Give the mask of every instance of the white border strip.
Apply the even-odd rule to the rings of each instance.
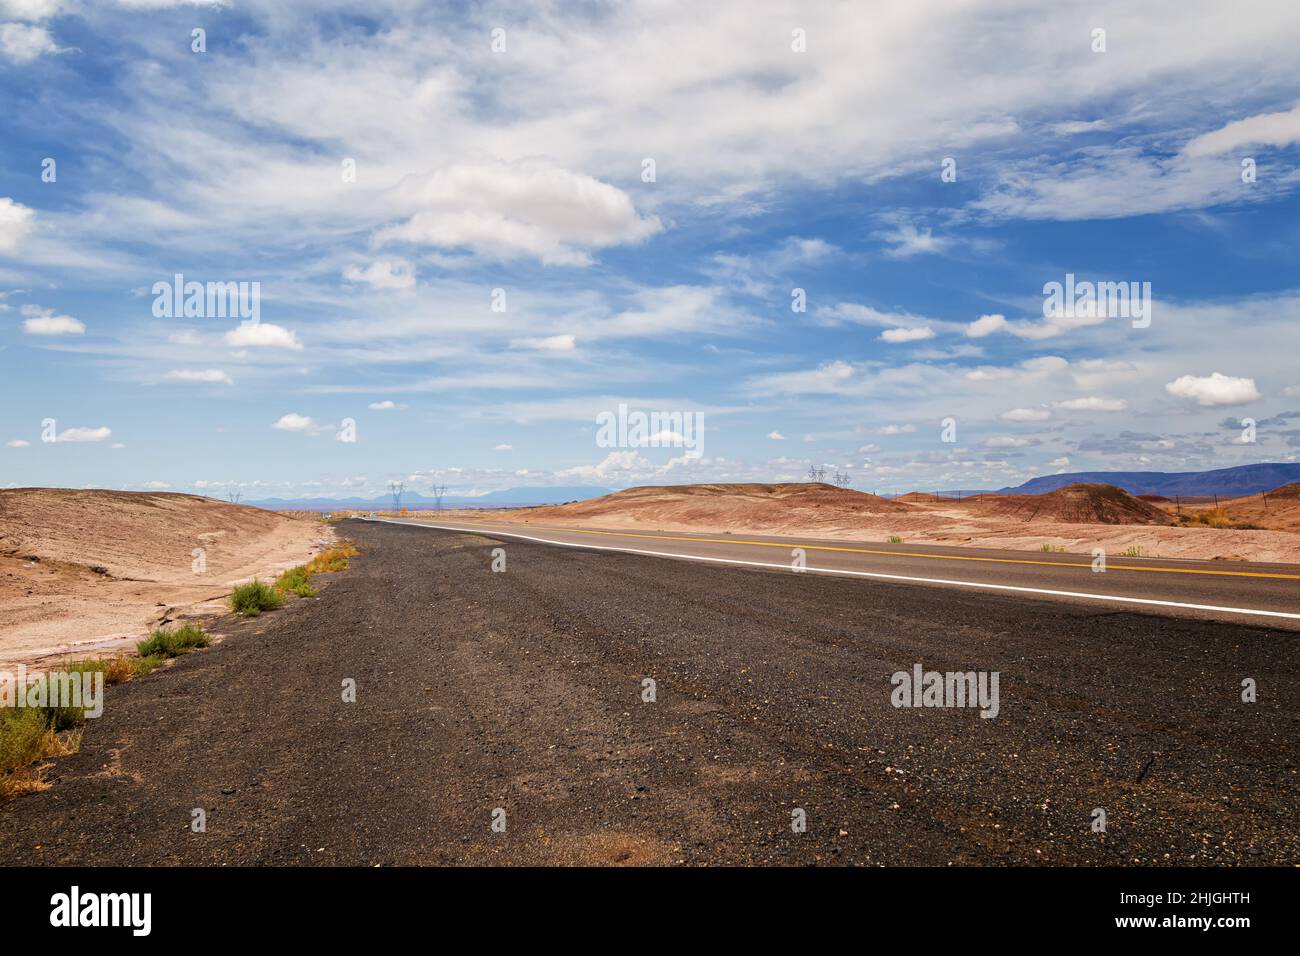
[[[1151,599],[1028,587],[994,583],[976,582],[841,569],[807,567],[805,572],[889,580],[936,585],[943,585],[1142,605],[1299,620],[1300,613],[1188,603]],[[379,518],[361,518],[361,520],[476,534],[488,537],[514,538],[556,546],[653,556],[791,571],[790,564],[750,561],[739,559],[674,553],[583,543],[556,541],[517,533]]]

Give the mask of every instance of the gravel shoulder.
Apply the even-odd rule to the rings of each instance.
[[[109,692],[106,714],[87,728],[80,753],[54,763],[51,789],[0,804],[0,862],[7,864],[1001,864],[1290,864],[1300,851],[1296,632],[1092,609],[1036,601],[557,548],[405,526],[347,522],[340,531],[363,550],[347,571],[326,577],[321,595],[255,619],[215,621],[222,642]],[[972,709],[895,709],[889,676],[916,663],[933,670],[998,670],[1001,713],[989,721]],[[1240,682],[1257,681],[1259,703],[1240,703]],[[190,831],[193,809],[206,810],[207,833]],[[1108,814],[1105,835],[1089,828],[1098,806]],[[491,572],[494,547],[505,547],[507,570]],[[806,811],[807,832],[790,830],[795,808]],[[342,701],[343,680],[356,680],[357,702]],[[495,808],[505,810],[506,833],[492,832]],[[656,702],[642,702],[645,678],[655,680]]]

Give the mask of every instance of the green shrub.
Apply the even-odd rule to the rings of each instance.
[[[892,535],[888,537],[888,542],[892,544],[898,544],[903,543],[903,537],[896,535]]]
[[[175,657],[199,647],[207,647],[210,643],[210,638],[201,627],[187,624],[171,630],[160,628],[155,629],[147,640],[137,644],[137,652],[140,658],[157,657],[163,659]]]
[[[271,586],[254,579],[254,580],[235,588],[229,599],[231,608],[235,613],[247,616],[255,616],[266,610],[272,610],[281,607],[283,603],[283,597]]]
[[[294,594],[300,597],[315,597],[320,592],[310,584],[311,572],[307,565],[301,565],[283,572],[275,582],[275,586],[277,590]]]

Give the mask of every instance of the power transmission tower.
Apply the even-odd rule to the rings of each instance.
[[[228,491],[227,494],[228,501],[233,504],[239,504],[242,494],[240,491]]]
[[[393,500],[394,505],[394,509],[397,513],[401,511],[401,500],[404,489],[404,482],[398,482],[390,481],[388,484],[389,488],[389,492]]]
[[[432,487],[432,493],[436,501],[436,508],[439,512],[442,507],[442,500],[447,490],[446,484],[434,484]]]

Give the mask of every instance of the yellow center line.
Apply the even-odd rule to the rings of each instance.
[[[903,556],[927,559],[1082,568],[1091,568],[1090,563],[1080,563],[1031,559],[1017,559],[880,550],[854,547],[764,541],[730,538],[712,538],[585,529],[561,528],[520,524],[519,528],[574,534],[604,535],[644,539],[761,546],[787,549],[797,547],[809,550],[891,556]],[[1106,564],[1107,570],[1144,571],[1154,572],[1300,580],[1300,574],[1140,566]],[[490,528],[488,524],[471,519],[459,519],[468,524],[476,524]]]

